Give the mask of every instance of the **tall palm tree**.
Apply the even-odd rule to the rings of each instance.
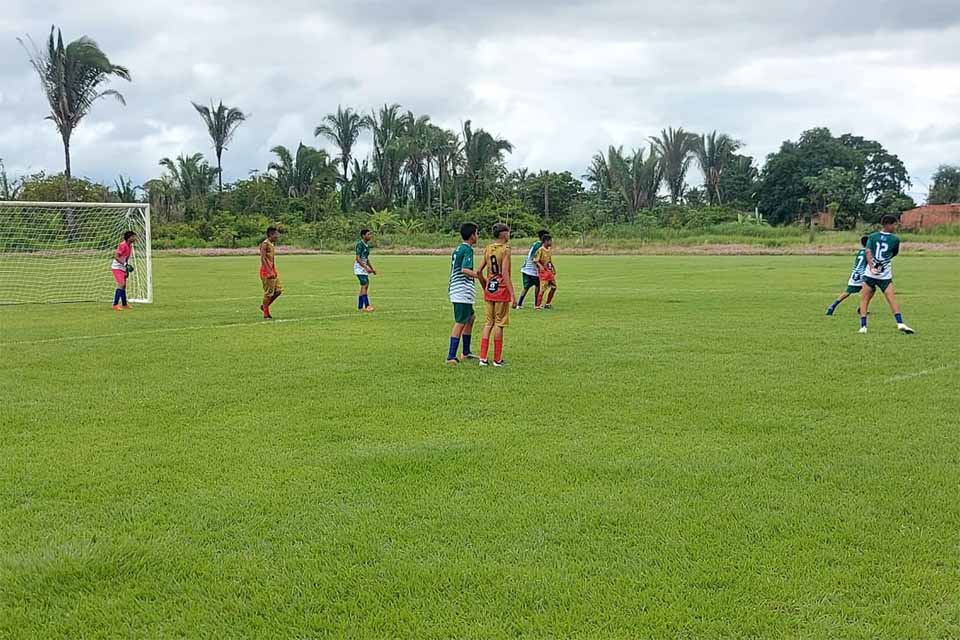
[[[685,179],[690,163],[694,156],[697,146],[698,136],[685,130],[681,127],[676,129],[671,128],[663,130],[660,136],[651,138],[652,148],[661,159],[663,175],[669,189],[672,204],[677,204],[682,197],[686,187]]]
[[[270,162],[267,168],[270,180],[274,182],[283,193],[292,197],[304,197],[313,192],[322,185],[332,185],[336,179],[336,170],[329,162],[329,157],[326,151],[307,146],[300,142],[294,156],[287,147],[280,145],[272,148],[271,152],[277,156],[279,162]]]
[[[155,220],[158,222],[168,222],[174,219],[173,215],[176,205],[177,198],[176,188],[170,176],[165,175],[148,181],[142,186],[146,193],[147,201],[151,207],[151,214],[156,216]]]
[[[513,145],[507,140],[494,137],[483,129],[472,130],[471,121],[467,120],[463,126],[464,153],[468,178],[470,182],[470,194],[474,201],[479,200],[484,192],[482,185],[485,178],[490,178],[493,168],[502,164],[504,153],[512,153]]]
[[[217,171],[209,165],[200,152],[189,156],[180,155],[175,161],[168,158],[161,159],[159,164],[167,170],[177,196],[180,201],[187,204],[201,205],[216,181]]]
[[[610,187],[610,174],[606,156],[602,152],[598,152],[591,158],[591,163],[586,172],[582,177],[591,184],[592,188],[602,199],[606,194]]]
[[[340,152],[338,159],[342,166],[341,182],[342,186],[341,208],[345,213],[348,209],[350,201],[349,169],[352,156],[352,151],[362,131],[369,128],[370,124],[366,118],[355,112],[349,106],[345,109],[338,105],[337,114],[329,114],[324,117],[322,124],[316,127],[314,133],[315,137],[323,136],[338,147]]]
[[[372,113],[365,118],[367,127],[373,132],[373,149],[372,158],[373,170],[376,175],[381,194],[388,203],[393,201],[403,161],[403,143],[402,139],[405,123],[405,119],[399,104],[384,105],[376,112]]]
[[[133,184],[132,178],[126,177],[121,174],[115,182],[115,186],[113,193],[119,203],[132,203],[138,201],[138,192],[143,188]]]
[[[237,129],[249,116],[237,108],[225,107],[221,101],[215,108],[212,102],[209,107],[190,102],[199,114],[206,126],[215,151],[217,162],[218,189],[221,194],[223,189],[222,174],[222,154],[232,139]]]
[[[610,146],[606,163],[609,169],[610,185],[620,192],[632,216],[640,209],[652,207],[656,201],[656,196],[663,179],[663,163],[657,153],[652,148],[645,159],[643,149],[637,150],[630,156],[624,156],[621,148]]]
[[[409,110],[404,118],[405,125],[403,137],[403,146],[405,158],[404,170],[409,178],[414,190],[414,204],[421,208],[427,200],[430,144],[430,117],[425,115],[417,117]]]
[[[365,158],[362,163],[355,159],[353,161],[351,180],[351,193],[356,197],[361,197],[369,192],[376,182],[376,177],[369,165],[369,159]]]
[[[131,77],[127,68],[112,63],[95,41],[85,36],[71,42],[65,46],[59,29],[52,26],[46,47],[41,51],[28,35],[29,49],[23,40],[17,39],[27,52],[31,64],[38,75],[52,113],[45,118],[54,122],[62,138],[65,163],[65,198],[70,200],[70,183],[72,176],[70,145],[72,133],[87,114],[98,99],[108,96],[114,97],[122,104],[126,104],[123,95],[113,89],[101,90],[101,86],[109,81],[113,76],[129,81]],[[73,227],[69,219],[68,226]]]
[[[698,163],[704,175],[706,189],[709,203],[722,204],[721,180],[724,169],[735,152],[743,145],[726,134],[719,134],[714,131],[709,134],[699,136],[696,143],[695,152]]]

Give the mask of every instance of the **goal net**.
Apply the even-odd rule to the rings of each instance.
[[[152,272],[150,238],[150,213],[148,204],[54,203],[0,201],[0,304],[106,301],[112,300],[115,283],[110,267],[116,249],[126,231],[133,231],[138,236],[130,263],[135,268],[126,281],[128,299],[134,302],[152,302]]]

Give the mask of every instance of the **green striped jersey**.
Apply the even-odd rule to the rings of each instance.
[[[858,286],[862,285],[862,278],[866,269],[866,253],[865,249],[860,249],[856,255],[853,270],[848,281],[848,286]]]
[[[357,260],[357,258],[362,259],[370,267],[369,256],[370,254],[369,245],[362,240],[357,242],[355,249],[355,259],[353,269],[355,275],[367,275],[367,273]]]
[[[899,251],[900,240],[895,234],[879,231],[869,235],[866,247],[872,252],[874,264],[872,265],[876,272],[869,269],[864,273],[864,277],[880,280],[892,280],[892,262],[894,257],[898,255]]]
[[[474,269],[474,249],[466,243],[461,243],[453,252],[451,258],[451,269],[449,281],[449,300],[454,303],[471,304],[475,303],[475,290],[474,279],[462,272],[463,268]]]
[[[539,270],[535,263],[534,259],[538,251],[542,245],[542,241],[537,240],[531,247],[521,268],[522,273],[532,276],[538,276]]]

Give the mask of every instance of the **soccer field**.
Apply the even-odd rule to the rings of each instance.
[[[894,267],[905,318],[918,334],[899,335],[882,298],[873,303],[869,335],[858,335],[854,299],[843,303],[831,319],[822,313],[849,276],[850,257],[559,257],[556,309],[514,312],[505,338],[505,369],[443,365],[453,313],[446,297],[449,257],[373,257],[379,271],[369,290],[375,314],[358,315],[350,256],[279,256],[278,265],[287,292],[273,307],[276,322],[260,321],[257,257],[155,259],[155,304],[115,313],[108,304],[0,306],[0,638],[668,638],[960,638],[960,257],[900,257]]]

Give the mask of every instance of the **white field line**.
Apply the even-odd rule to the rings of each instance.
[[[16,341],[0,343],[0,348],[7,347],[103,339],[120,337],[196,331],[228,329],[252,326],[270,326],[280,324],[343,319],[357,317],[360,312],[272,320],[268,321],[260,319],[254,321],[162,328],[102,334],[67,336],[34,340]],[[416,310],[387,310],[375,312],[378,315],[389,314],[393,315],[402,314],[423,313],[423,309]]]
[[[959,365],[955,363],[931,369],[927,369],[906,374],[903,374],[891,377],[885,380],[885,384],[894,383],[938,373],[950,369],[955,368]]]

